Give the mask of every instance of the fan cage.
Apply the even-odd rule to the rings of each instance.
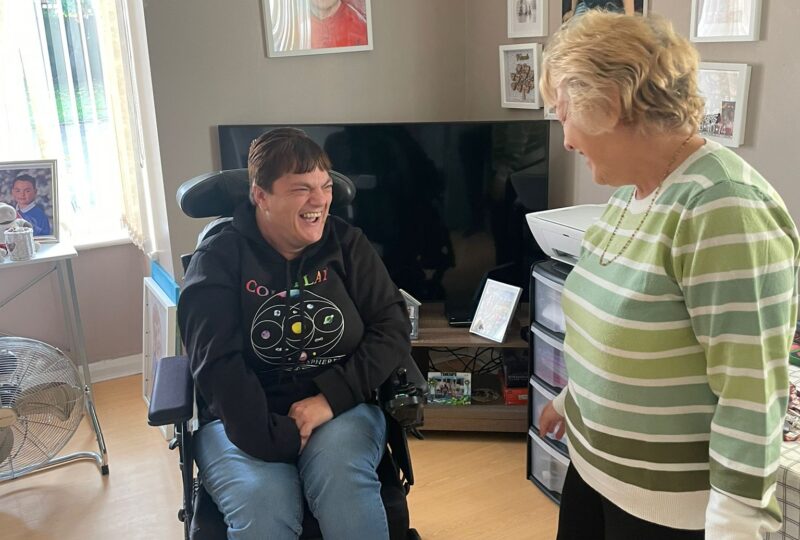
[[[5,424],[16,417],[15,421],[7,427],[0,426],[0,479],[13,478],[26,471],[45,464],[58,455],[77,429],[82,419],[85,408],[85,390],[79,374],[73,362],[60,350],[40,341],[16,337],[0,337],[0,418],[6,418]]]

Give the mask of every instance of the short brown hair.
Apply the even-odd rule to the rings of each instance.
[[[34,177],[26,173],[22,173],[16,176],[12,184],[12,187],[19,181],[31,183],[35,190],[37,186],[37,183]]]
[[[655,14],[647,17],[621,15],[598,10],[591,11],[573,18],[554,34],[544,52],[540,88],[544,101],[554,106],[559,86],[567,95],[569,106],[568,115],[587,131],[602,132],[613,128],[608,123],[608,111],[615,109],[611,100],[618,100],[620,114],[619,121],[643,130],[670,131],[696,130],[703,115],[704,101],[698,90],[697,81],[699,53],[686,38],[679,35],[668,20]]]
[[[303,174],[318,169],[328,172],[331,168],[330,159],[321,147],[299,128],[283,127],[266,132],[252,142],[249,150],[248,161],[248,175],[251,186],[257,186],[271,193],[273,183],[278,179],[287,174]]]

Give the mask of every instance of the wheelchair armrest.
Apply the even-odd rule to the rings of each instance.
[[[421,426],[424,420],[423,409],[426,400],[427,384],[412,357],[408,356],[401,363],[398,369],[379,387],[379,400],[384,411],[404,429],[409,429]]]
[[[413,358],[409,355],[402,360],[398,368],[379,388],[379,401],[387,419],[387,440],[395,463],[403,475],[402,482],[406,495],[414,483],[414,476],[407,439],[407,432],[414,433],[416,429],[424,424],[424,406],[427,401],[427,383]]]
[[[194,402],[193,393],[193,380],[191,374],[189,360],[187,356],[164,357],[157,361],[154,371],[154,378],[148,413],[148,423],[152,426],[157,426],[181,423],[192,419]]]

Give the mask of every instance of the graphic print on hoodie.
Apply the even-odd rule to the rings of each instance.
[[[266,365],[265,370],[276,369],[286,371],[298,371],[331,364],[345,356],[341,354],[328,355],[339,343],[345,331],[345,320],[341,309],[332,301],[305,288],[314,285],[327,281],[328,268],[324,268],[302,277],[304,288],[294,287],[288,291],[288,302],[286,291],[273,292],[253,279],[247,280],[245,287],[246,291],[258,295],[271,295],[257,310],[252,320],[250,338],[252,350]],[[309,276],[315,276],[314,281],[309,283]]]
[[[286,415],[293,403],[320,393],[325,396],[335,416],[374,397],[374,390],[410,355],[409,322],[404,302],[377,253],[362,232],[336,217],[328,217],[321,241],[307,247],[298,258],[288,261],[269,245],[258,230],[254,208],[246,202],[236,210],[232,224],[202,242],[194,252],[185,276],[178,309],[181,335],[191,362],[201,426],[217,418],[223,422],[228,439],[249,455],[268,461],[295,462],[301,441],[295,422]]]

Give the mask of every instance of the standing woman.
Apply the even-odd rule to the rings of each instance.
[[[658,539],[759,539],[761,531],[778,529],[782,520],[774,492],[788,391],[788,355],[797,315],[798,237],[796,227],[779,195],[755,169],[729,150],[696,134],[704,103],[697,90],[698,52],[661,17],[643,18],[592,10],[572,20],[554,35],[544,55],[541,89],[545,102],[555,105],[564,129],[564,146],[583,154],[596,183],[617,187],[600,219],[585,234],[581,258],[566,281],[562,304],[567,323],[565,353],[569,375],[569,386],[542,411],[541,433],[568,431],[571,462],[563,490],[558,539]]]

